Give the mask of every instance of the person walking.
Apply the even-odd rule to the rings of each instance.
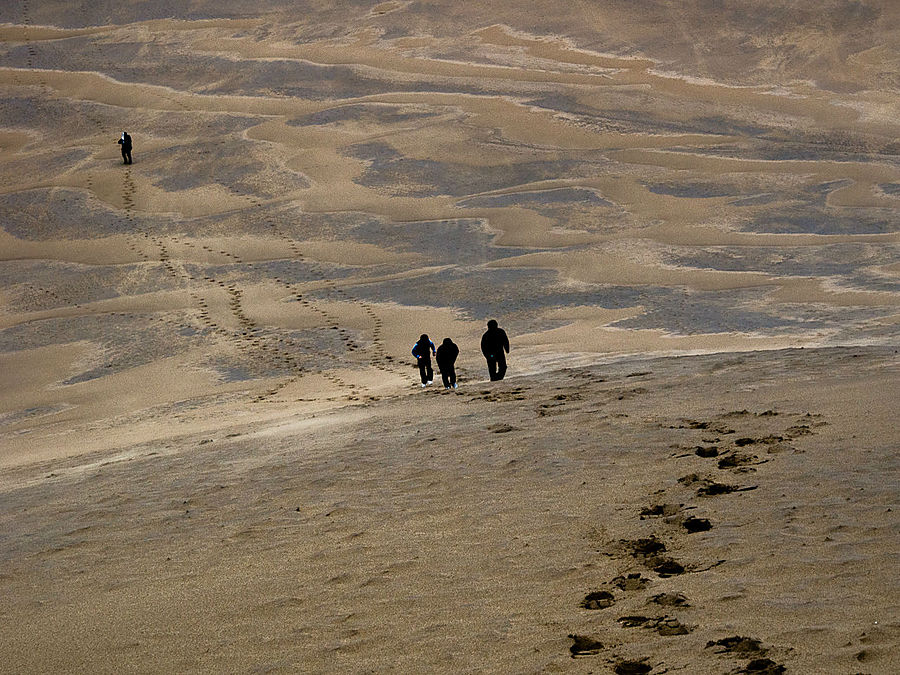
[[[442,343],[436,350],[436,361],[441,374],[443,384],[446,389],[457,388],[455,368],[455,362],[459,352],[458,346],[448,337],[444,339]]]
[[[433,372],[431,360],[432,354],[436,354],[435,346],[429,338],[427,334],[422,334],[419,340],[414,346],[411,353],[416,357],[422,382],[421,387],[425,387],[433,382]]]
[[[509,342],[506,332],[498,326],[498,321],[491,319],[487,324],[487,330],[483,335],[481,341],[481,350],[486,360],[491,381],[503,380],[507,369],[505,353],[509,353]]]
[[[132,164],[132,159],[131,155],[132,149],[132,141],[131,137],[127,132],[123,131],[121,136],[117,143],[121,145],[121,151],[124,164]]]

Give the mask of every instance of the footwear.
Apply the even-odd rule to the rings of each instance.
[[[429,380],[428,379],[427,384],[432,384],[433,382],[433,380]]]
[[[425,388],[427,386],[426,383],[422,383],[421,386],[423,388]]]
[[[454,389],[457,389],[458,388],[458,384],[456,383],[454,383],[453,386]]]

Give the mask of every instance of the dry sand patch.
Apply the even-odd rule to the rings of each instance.
[[[893,463],[891,402],[896,386],[898,225],[897,8],[891,0],[687,3],[603,1],[560,6],[510,0],[501,4],[265,2],[106,5],[30,0],[0,6],[0,476],[5,619],[19,631],[3,635],[0,651],[25,670],[99,669],[97,661],[140,669],[463,670],[605,670],[616,673],[821,671],[892,672],[897,610],[888,604]],[[460,344],[458,392],[420,391],[409,349],[422,332]],[[512,338],[510,382],[488,386],[477,341],[489,318],[498,318]],[[123,167],[115,141],[124,128],[135,138],[134,163]],[[869,604],[887,618],[872,625]]]
[[[415,394],[302,418],[263,421],[127,447],[124,452],[16,468],[4,479],[4,585],[13,601],[3,611],[13,619],[1,645],[8,661],[27,669],[98,667],[97,654],[119,667],[203,669],[272,667],[309,670],[380,669],[609,670],[644,662],[654,673],[677,667],[701,673],[760,668],[766,658],[771,672],[824,672],[833,666],[889,673],[899,634],[889,595],[873,591],[891,582],[896,465],[887,424],[898,378],[892,350],[794,350],[617,363],[545,373],[474,392]],[[801,381],[785,377],[803,364]]]

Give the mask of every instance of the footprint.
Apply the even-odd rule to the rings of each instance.
[[[767,649],[764,648],[760,640],[754,638],[739,636],[732,636],[722,639],[708,642],[705,648],[713,648],[718,647],[715,653],[723,653],[734,654],[744,656],[752,656],[761,657],[767,654]]]
[[[662,636],[672,636],[685,635],[690,633],[692,629],[680,623],[678,619],[674,617],[663,617],[657,621],[654,627],[658,634]]]
[[[662,578],[667,578],[685,573],[685,568],[678,562],[670,558],[656,558],[648,561],[648,566]]]
[[[682,511],[683,505],[681,504],[657,504],[644,508],[640,513],[640,518],[643,519],[651,517],[663,517],[665,518],[677,515]]]
[[[661,593],[649,598],[648,603],[652,603],[664,606],[689,607],[689,604],[686,596],[680,593],[674,592],[676,593]]]
[[[770,659],[766,658],[759,658],[751,661],[743,668],[738,670],[737,673],[751,675],[781,675],[786,672],[786,668],[782,665],[776,663]]]
[[[757,461],[759,459],[754,455],[749,455],[737,453],[733,453],[722,457],[718,460],[717,465],[719,469],[724,469],[744,467]]]
[[[697,491],[697,495],[701,497],[714,496],[733,493],[733,492],[748,491],[756,489],[758,486],[751,486],[741,487],[718,483],[711,480],[707,485],[701,486]]]
[[[613,594],[607,591],[596,591],[588,594],[583,600],[580,605],[583,609],[594,610],[603,609],[612,606],[615,602]]]
[[[801,436],[810,435],[814,433],[809,425],[804,424],[790,427],[784,432],[788,438],[796,438]]]
[[[681,419],[678,424],[668,426],[672,429],[685,429],[708,430],[724,435],[732,434],[736,432],[729,427],[721,425],[716,425],[706,421],[701,421],[690,419]]]
[[[624,616],[617,619],[618,622],[624,627],[637,627],[642,626],[654,620],[650,617],[640,616],[635,616]]]
[[[690,533],[702,532],[710,530],[712,526],[709,520],[705,518],[700,518],[691,516],[682,521],[681,526]]]
[[[679,483],[686,486],[701,484],[697,491],[697,496],[714,496],[733,493],[734,492],[755,490],[759,486],[746,486],[742,487],[719,483],[709,478],[700,476],[696,473],[683,476],[678,479]]]
[[[646,663],[646,659],[641,659],[639,660],[621,660],[616,662],[614,666],[614,671],[616,675],[645,675],[653,669],[650,665]]]
[[[784,441],[785,437],[774,435],[770,435],[765,437],[759,438],[744,437],[736,439],[734,442],[737,447],[744,447],[750,445],[760,444],[771,445]]]
[[[664,552],[666,548],[665,544],[654,536],[632,540],[622,540],[621,542],[624,547],[629,550],[633,556],[637,557],[651,555],[657,553]]]
[[[620,576],[613,579],[611,585],[625,591],[636,591],[641,590],[647,586],[650,582],[650,580],[644,577],[639,573],[630,573],[624,577]]]
[[[598,654],[604,647],[603,643],[591,637],[574,634],[570,634],[568,637],[573,640],[573,644],[569,647],[572,658],[594,655]]]

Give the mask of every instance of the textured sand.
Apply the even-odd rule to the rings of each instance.
[[[774,351],[630,361],[561,370],[450,393],[417,391],[321,414],[297,413],[276,423],[257,418],[203,435],[126,444],[116,452],[32,464],[5,472],[2,483],[3,670],[10,672],[256,672],[747,672],[753,662],[769,673],[896,673],[900,640],[895,572],[898,552],[896,415],[900,362],[893,348]],[[602,643],[595,653],[572,654],[585,638]],[[622,671],[629,663],[645,665],[653,671]]]
[[[3,621],[0,670],[287,670],[731,672],[896,672],[898,617],[891,563],[896,554],[896,356],[900,341],[900,6],[890,0],[770,2],[759,0],[539,3],[284,2],[88,3],[18,0],[0,5],[0,477]],[[713,459],[690,456],[707,431],[678,427],[677,419],[699,420],[760,441],[740,447],[720,433],[721,450],[767,461],[723,469],[731,482],[758,489],[696,501]],[[409,350],[421,332],[460,344],[458,395],[421,392]],[[675,578],[692,606],[666,624],[676,609],[643,605],[649,590],[669,587],[628,544],[652,534],[692,570]],[[490,317],[511,333],[510,382],[489,386],[477,341]],[[588,660],[571,660],[569,633],[607,644]],[[613,578],[640,570],[651,579],[642,596],[616,587]],[[711,531],[686,534],[680,524],[696,505],[716,525]],[[613,592],[617,604],[604,610],[578,609],[590,590]],[[134,136],[134,164],[122,165],[116,140],[124,128]],[[736,636],[761,640],[708,647],[707,642]],[[666,505],[663,516],[639,519],[641,508]],[[677,483],[696,471],[699,484]]]

